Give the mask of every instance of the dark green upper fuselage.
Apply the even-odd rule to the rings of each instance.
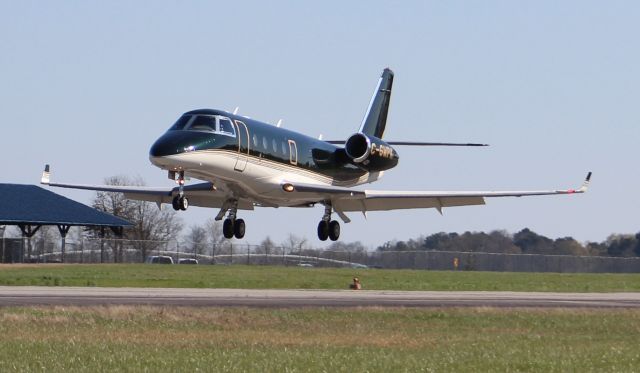
[[[153,144],[150,150],[150,157],[160,157],[194,151],[211,150],[226,150],[236,152],[242,155],[261,160],[265,159],[292,167],[297,167],[332,178],[340,182],[354,180],[366,175],[368,171],[362,166],[353,164],[342,148],[326,142],[292,131],[244,117],[231,114],[224,111],[207,109],[201,109],[185,113],[176,123]],[[180,120],[185,121],[186,116],[215,116],[219,118],[228,118],[234,122],[234,136],[208,130],[184,128],[180,128]],[[297,159],[291,157],[291,152],[297,149]],[[190,121],[189,127],[193,127],[194,121]],[[291,143],[296,143],[293,149]],[[246,131],[242,124],[246,124]]]

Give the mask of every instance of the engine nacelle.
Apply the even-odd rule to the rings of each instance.
[[[356,133],[348,138],[345,145],[345,153],[351,160],[351,162],[370,171],[383,171],[395,167],[399,159],[397,152],[389,145],[382,140],[372,136],[368,136],[362,133]]]

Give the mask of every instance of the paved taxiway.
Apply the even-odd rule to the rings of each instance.
[[[287,290],[208,289],[148,288],[55,287],[9,286],[0,286],[0,306],[59,305],[172,305],[195,306],[239,306],[262,307],[306,307],[315,306],[338,307],[378,306],[387,307],[400,306],[413,307],[595,307],[640,308],[640,293],[557,293],[535,292],[483,292],[409,291]]]

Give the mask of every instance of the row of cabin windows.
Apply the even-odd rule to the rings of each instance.
[[[262,149],[268,151],[269,149],[269,142],[267,137],[263,137],[261,143]],[[274,153],[278,153],[278,141],[275,139],[271,139],[271,147]],[[258,149],[259,145],[259,138],[255,133],[252,137],[252,140],[254,149]],[[287,145],[283,140],[280,144],[281,148],[281,152],[283,155],[287,155]]]
[[[183,115],[169,130],[187,130],[212,132],[229,136],[236,137],[235,129],[230,119],[225,117],[206,115]],[[254,133],[252,139],[254,149],[258,149],[258,145],[262,145],[262,150],[269,151],[269,141],[265,136],[259,144],[259,137]],[[271,144],[274,153],[278,153],[278,143],[276,139],[272,139]],[[287,145],[283,140],[280,144],[282,154],[286,156],[287,154]]]

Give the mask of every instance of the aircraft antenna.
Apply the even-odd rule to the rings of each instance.
[[[282,124],[283,120],[281,119],[279,119],[276,125],[277,128],[280,128]]]
[[[233,114],[236,115],[237,115],[237,114],[239,110],[239,106],[238,106],[234,109]]]

